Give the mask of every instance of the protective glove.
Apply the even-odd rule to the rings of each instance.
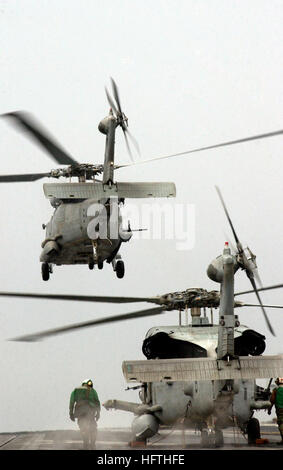
[[[268,415],[271,415],[271,411],[272,409],[270,406],[268,409]]]
[[[71,411],[69,415],[71,420],[74,421],[75,421],[75,418],[73,413]]]

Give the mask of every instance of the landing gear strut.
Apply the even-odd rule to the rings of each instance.
[[[219,429],[215,429],[214,431],[210,431],[207,429],[202,429],[201,432],[201,447],[210,447],[208,448],[215,447],[221,447],[224,445],[223,432]]]
[[[42,278],[44,281],[48,281],[50,276],[50,273],[52,273],[52,266],[50,265],[46,262],[44,262],[43,264],[42,262],[41,268]]]
[[[256,444],[256,440],[259,439],[260,439],[261,435],[260,434],[260,427],[259,420],[255,418],[250,418],[249,422],[248,420],[246,431],[248,436],[248,444],[251,445]]]
[[[221,430],[217,429],[215,431],[215,447],[223,447],[224,443],[223,432]]]
[[[201,431],[201,447],[209,447],[210,441],[208,431],[205,429]]]

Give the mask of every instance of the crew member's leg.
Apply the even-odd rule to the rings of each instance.
[[[88,415],[85,415],[78,418],[78,423],[83,441],[83,448],[85,449],[89,449],[89,420],[87,416]]]
[[[281,408],[276,410],[277,418],[277,422],[279,430],[281,437],[281,441],[283,444],[283,408]]]
[[[92,416],[92,418],[90,422],[90,448],[94,450],[96,447],[97,429],[97,425],[95,420]]]

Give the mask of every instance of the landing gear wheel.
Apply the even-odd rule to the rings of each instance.
[[[41,266],[42,278],[44,281],[48,281],[50,276],[49,274],[50,272],[48,263],[44,262]]]
[[[255,444],[257,439],[260,439],[261,435],[260,434],[260,427],[259,420],[255,418],[251,418],[248,422],[247,427],[248,440],[248,444],[251,445]]]
[[[94,268],[94,262],[89,262],[88,266],[90,270],[93,270]]]
[[[122,260],[118,260],[120,261],[117,261],[116,268],[116,274],[118,278],[123,278],[124,276],[125,271],[124,262]]]
[[[103,261],[98,260],[97,265],[98,265],[98,269],[100,270],[103,269]]]

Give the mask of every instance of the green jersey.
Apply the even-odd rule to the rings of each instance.
[[[282,408],[283,410],[283,387],[281,386],[279,386],[276,391],[276,393],[275,404],[276,408]]]
[[[70,397],[70,401],[69,408],[71,413],[73,412],[74,406],[75,404],[84,403],[89,405],[90,407],[100,411],[100,403],[97,392],[92,388],[91,388],[83,386],[73,390]]]

